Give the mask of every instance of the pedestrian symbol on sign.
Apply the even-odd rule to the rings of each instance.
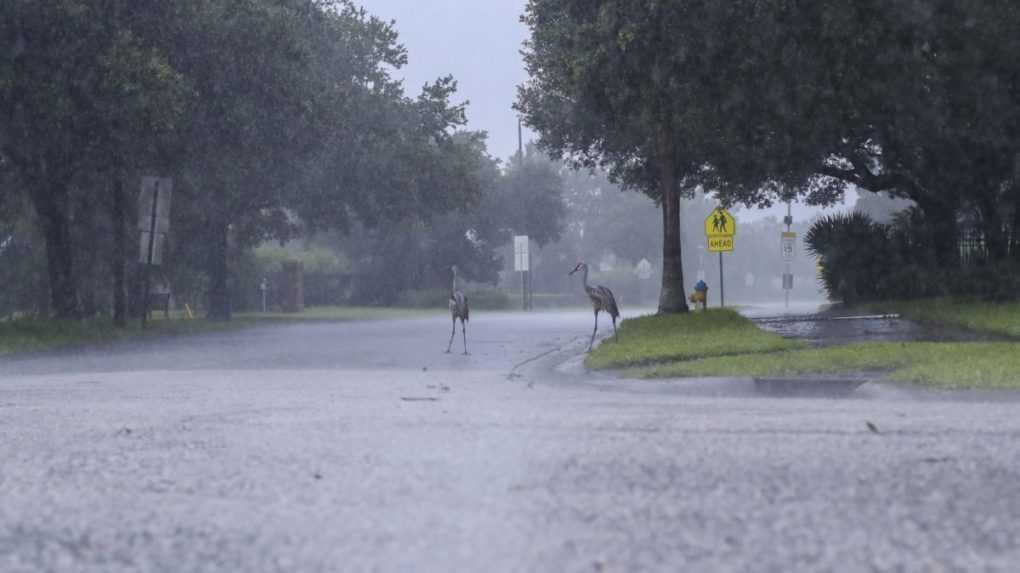
[[[726,212],[717,210],[713,214],[713,229],[717,234],[724,235],[728,235],[728,220]]]

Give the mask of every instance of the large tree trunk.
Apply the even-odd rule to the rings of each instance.
[[[47,258],[47,268],[50,287],[51,310],[56,318],[65,319],[74,319],[79,317],[77,292],[73,274],[73,255],[70,230],[70,225],[67,209],[68,196],[65,189],[55,189],[45,194],[36,194],[35,199],[36,210],[39,216],[46,244]]]
[[[669,134],[660,132],[658,146],[657,163],[658,179],[663,217],[663,270],[658,312],[661,314],[684,313],[689,311],[684,289],[682,261],[682,244],[680,206],[680,194],[676,186],[674,151]]]
[[[116,327],[125,327],[127,323],[127,295],[126,290],[127,236],[125,224],[126,210],[123,179],[123,175],[119,171],[115,174],[112,188],[111,215],[113,230],[112,270],[113,288],[113,322]]]
[[[231,305],[228,281],[229,276],[228,259],[228,224],[217,224],[212,231],[213,235],[210,244],[210,285],[208,319],[218,321],[227,321],[231,319]]]

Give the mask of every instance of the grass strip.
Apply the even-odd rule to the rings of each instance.
[[[593,369],[624,368],[669,361],[692,360],[708,357],[783,351],[804,348],[802,343],[785,339],[777,334],[764,332],[749,320],[730,309],[713,309],[708,311],[671,315],[655,315],[626,320],[620,325],[618,340],[608,339],[598,346],[585,360],[586,366]]]
[[[175,335],[189,335],[238,329],[259,325],[282,324],[305,321],[341,322],[345,321],[416,317],[433,315],[440,311],[429,310],[364,307],[309,307],[302,313],[238,313],[230,322],[210,321],[203,318],[185,319],[181,313],[175,313],[170,320],[164,319],[161,313],[156,313],[146,329],[142,330],[137,319],[132,319],[126,328],[116,328],[109,317],[78,321],[70,321],[31,319],[20,319],[0,322],[0,356],[93,344],[104,344],[118,341]]]
[[[763,377],[850,373],[864,371],[889,371],[888,379],[948,388],[1020,389],[1020,343],[1004,342],[932,343],[928,341],[902,343],[864,343],[828,348],[777,352],[769,354],[709,358],[664,364],[629,370],[627,375],[643,378],[705,377],[712,376]]]
[[[280,312],[260,313],[240,313],[235,316],[241,320],[254,322],[267,321],[328,321],[377,320],[395,318],[411,318],[431,316],[449,312],[445,307],[436,309],[381,307],[350,307],[328,306],[326,307],[306,307],[302,313],[284,313]]]
[[[894,312],[912,320],[934,324],[960,327],[971,330],[1016,338],[1020,339],[1020,302],[997,303],[973,300],[946,298],[934,298],[908,301],[897,301],[866,304],[865,309],[876,312]]]

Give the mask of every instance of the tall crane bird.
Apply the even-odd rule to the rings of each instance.
[[[600,310],[608,313],[612,318],[614,330],[614,337],[617,337],[616,321],[620,314],[617,303],[613,294],[607,287],[599,285],[591,286],[588,282],[589,268],[587,264],[581,261],[577,265],[568,275],[572,275],[583,270],[583,287],[590,300],[593,307],[595,318],[595,325],[588,349],[590,351],[597,333],[598,325],[598,317]]]
[[[456,323],[459,318],[461,322],[464,350],[463,354],[468,355],[466,340],[466,323],[469,319],[469,308],[467,298],[463,292],[457,288],[458,269],[455,265],[451,267],[453,277],[452,282],[451,293],[448,304],[451,313],[452,321],[452,330],[451,335],[446,353],[450,353],[453,341],[456,331]]]

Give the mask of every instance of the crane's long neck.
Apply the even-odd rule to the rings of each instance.
[[[451,291],[456,293],[457,289],[457,279],[458,277],[456,268],[453,268],[453,273]]]
[[[588,280],[589,274],[589,269],[587,265],[585,265],[582,270],[583,270],[583,284],[586,290],[590,288]]]

